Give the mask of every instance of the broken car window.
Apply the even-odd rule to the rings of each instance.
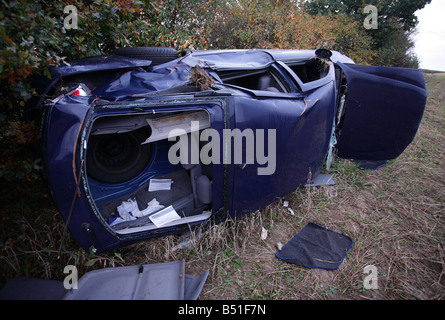
[[[251,70],[247,71],[245,70],[227,71],[217,72],[223,83],[234,85],[248,89],[253,90],[258,90],[276,92],[289,92],[289,89],[285,86],[284,81],[281,81],[277,74],[270,69],[263,70]]]
[[[308,60],[304,63],[292,64],[288,64],[289,68],[290,67],[303,83],[314,81],[322,78],[326,76],[329,72],[329,66],[330,64],[328,60],[319,57],[315,57]]]

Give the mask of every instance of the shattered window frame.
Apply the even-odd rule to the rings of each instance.
[[[276,66],[272,65],[266,68],[247,70],[231,70],[217,71],[218,76],[221,80],[223,82],[221,83],[256,91],[268,91],[280,93],[290,93],[295,91],[291,88],[288,82]],[[268,76],[270,78],[265,80],[264,76]],[[251,82],[247,78],[253,78],[250,80],[256,80]],[[265,82],[269,79],[269,83]]]

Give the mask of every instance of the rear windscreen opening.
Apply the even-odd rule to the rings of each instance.
[[[194,130],[199,132],[210,126],[209,114],[205,110],[197,111],[111,116],[100,117],[94,121],[87,143],[86,164],[89,188],[95,206],[108,227],[120,235],[163,228],[205,220],[211,216],[212,208],[212,165],[185,161],[174,164],[169,161],[169,152],[174,144],[184,141],[188,144],[184,149],[190,153],[194,150],[200,150],[207,142],[196,141]],[[199,127],[191,127],[191,121],[199,122]],[[177,137],[171,133],[171,129],[178,129]],[[191,158],[189,153],[186,158]]]

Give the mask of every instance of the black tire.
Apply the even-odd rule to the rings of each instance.
[[[144,128],[126,133],[95,135],[91,135],[88,141],[87,158],[86,166],[88,175],[94,179],[104,183],[119,183],[127,181],[137,176],[146,168],[151,157],[151,149],[150,144],[140,144],[149,136]]]
[[[118,48],[111,52],[114,54],[119,55],[127,57],[135,58],[147,60],[151,60],[153,66],[168,62],[178,58],[179,57],[178,53],[174,48],[162,47],[129,47],[125,48]]]

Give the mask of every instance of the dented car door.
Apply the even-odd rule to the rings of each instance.
[[[338,63],[346,77],[346,101],[344,113],[337,129],[337,141],[338,157],[357,160],[370,160],[374,161],[396,159],[412,141],[417,131],[424,112],[427,95],[424,77],[421,70],[400,68],[346,64]]]
[[[251,158],[246,158],[240,163],[234,164],[233,215],[239,215],[254,211],[294,191],[297,187],[306,183],[314,174],[320,170],[328,150],[334,116],[334,108],[336,95],[335,84],[334,65],[330,66],[330,70],[323,80],[323,84],[315,85],[312,90],[301,93],[291,76],[281,65],[277,64],[274,69],[278,77],[289,86],[288,92],[255,91],[249,96],[241,96],[234,100],[235,127],[243,133],[246,140],[243,150]]]

